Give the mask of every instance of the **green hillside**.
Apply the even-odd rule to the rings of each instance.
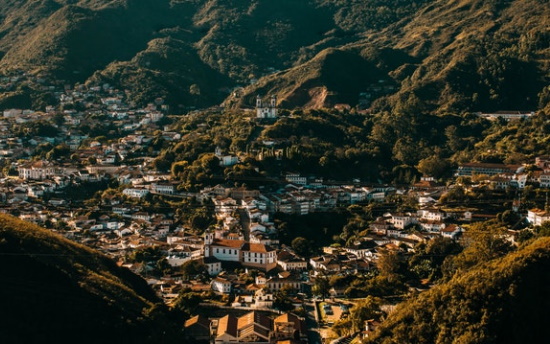
[[[400,112],[407,111],[532,110],[547,107],[550,63],[549,32],[550,4],[542,0],[375,0],[355,1],[333,0],[262,0],[248,1],[226,0],[10,0],[0,4],[0,72],[6,74],[23,71],[71,82],[107,82],[129,90],[134,101],[146,103],[159,96],[165,97],[169,104],[202,107],[220,104],[234,87],[243,87],[242,97],[227,99],[226,104],[250,106],[255,94],[278,94],[282,106],[320,108],[342,103],[380,110],[394,109]],[[360,102],[360,94],[369,94],[368,103]]]
[[[2,308],[0,341],[4,343],[65,342],[126,342],[147,343],[178,339],[177,323],[173,321],[145,281],[125,268],[119,268],[112,260],[89,248],[76,244],[37,226],[6,215],[0,215],[0,258],[2,265],[2,282],[0,286],[0,296]]]
[[[375,111],[394,109],[401,112],[413,112],[437,110],[441,112],[513,110],[534,110],[548,105],[548,93],[545,87],[550,80],[550,32],[549,28],[550,9],[548,2],[539,0],[487,1],[474,0],[446,1],[441,0],[434,2],[378,31],[366,31],[363,38],[353,43],[338,48],[368,59],[377,66],[385,77],[398,85],[389,97],[382,97],[372,104]],[[339,76],[362,72],[354,66],[342,63],[334,67],[326,66],[323,78],[317,75],[318,68],[310,69],[313,60],[247,88],[244,93],[245,98],[256,93],[275,92],[295,106],[309,106],[309,100],[295,95],[306,93],[316,94],[313,87],[300,84],[304,76],[296,71],[312,70],[307,76],[313,84],[322,83],[327,74]],[[363,83],[346,82],[328,87],[326,92],[342,95],[352,93],[354,98],[337,97],[337,101],[348,102],[353,106],[357,104],[358,94],[367,90]]]
[[[389,316],[369,343],[463,343],[541,343],[550,335],[548,308],[550,304],[549,274],[550,262],[550,238],[545,237],[537,240],[504,257],[489,262],[453,277],[449,282],[439,286],[401,305]]]

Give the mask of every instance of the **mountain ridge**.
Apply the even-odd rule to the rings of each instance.
[[[550,57],[548,21],[550,5],[542,0],[440,0],[392,1],[372,0],[362,2],[310,0],[272,2],[264,0],[245,2],[217,0],[130,0],[108,1],[91,0],[69,1],[42,0],[38,1],[13,0],[0,5],[0,72],[9,73],[22,70],[70,82],[109,83],[130,91],[131,99],[143,105],[160,96],[172,105],[203,107],[224,103],[234,106],[252,106],[256,94],[277,94],[282,107],[330,107],[340,103],[372,110],[460,112],[511,109],[543,109],[549,105],[544,94],[549,81]],[[335,50],[343,50],[349,57],[336,66],[323,57],[336,55]],[[368,92],[379,79],[394,87],[381,93]],[[164,61],[158,65],[144,64],[143,56],[154,56]],[[227,97],[232,89],[240,87],[242,98]],[[367,103],[359,100],[362,93],[372,93]],[[393,56],[379,56],[382,50],[390,50]],[[365,60],[361,63],[344,64],[350,59]],[[359,79],[369,79],[368,84]]]

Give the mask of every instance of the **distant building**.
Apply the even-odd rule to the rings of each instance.
[[[273,119],[277,118],[278,113],[277,106],[277,100],[276,96],[273,95],[270,100],[269,104],[263,104],[261,97],[258,95],[256,99],[256,113],[257,111],[256,117],[259,119]]]
[[[541,225],[545,222],[549,222],[550,220],[550,211],[547,210],[549,209],[542,209],[534,208],[536,209],[532,209],[528,210],[527,218],[528,222],[534,225]]]
[[[219,160],[219,165],[223,167],[233,166],[239,162],[239,158],[237,156],[229,154],[225,154],[222,149],[218,145],[215,149],[215,155]]]
[[[507,121],[515,120],[528,119],[535,115],[535,113],[533,112],[511,111],[498,111],[494,113],[478,113],[479,116],[485,118],[489,120],[495,120],[499,118],[501,118]]]
[[[494,163],[466,163],[459,166],[457,173],[458,176],[471,176],[475,174],[495,175],[505,173],[511,173],[513,174],[518,172],[522,165],[509,165]]]
[[[42,160],[23,165],[18,168],[19,177],[26,180],[30,179],[35,180],[42,180],[47,179],[59,174],[61,169],[52,163]]]
[[[185,336],[189,339],[193,339],[197,341],[201,341],[208,342],[210,339],[210,320],[202,315],[197,315],[187,320],[184,325],[185,329]]]

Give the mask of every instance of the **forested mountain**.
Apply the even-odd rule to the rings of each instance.
[[[455,275],[449,282],[436,287],[402,304],[389,316],[369,343],[532,343],[539,342],[549,335],[548,321],[549,293],[549,276],[547,272],[550,265],[550,238],[544,237],[501,258],[485,262],[487,250],[479,243],[454,258],[454,265],[475,261],[479,262],[478,266],[468,271]]]
[[[0,215],[0,261],[2,265],[2,281],[0,285],[0,296],[2,307],[0,341],[5,343],[68,342],[96,343],[101,342],[125,342],[146,343],[178,340],[181,318],[174,321],[164,306],[144,280],[126,269],[118,267],[112,260],[89,248],[72,242],[35,225],[6,215]]]
[[[550,7],[546,1],[496,1],[461,0],[457,1],[434,1],[413,14],[379,31],[364,32],[364,39],[340,48],[355,56],[362,68],[348,60],[340,60],[336,65],[322,64],[322,69],[314,64],[326,51],[321,52],[318,57],[281,74],[272,76],[246,89],[245,94],[253,95],[261,91],[278,93],[284,101],[289,99],[291,104],[306,105],[310,98],[296,97],[301,94],[328,95],[332,97],[318,100],[314,104],[334,105],[334,101],[352,102],[347,95],[355,97],[361,92],[365,92],[380,80],[395,86],[395,92],[389,91],[390,96],[378,98],[373,105],[375,110],[392,108],[401,111],[417,112],[437,109],[443,111],[482,110],[513,110],[542,108],[548,104],[548,90],[543,88],[548,84],[550,55],[550,33],[548,26]],[[337,87],[326,82],[330,77],[342,80]],[[324,92],[311,92],[315,87],[322,87]]]
[[[544,0],[417,0],[413,1],[271,0],[240,1],[231,0],[5,0],[0,3],[0,70],[8,74],[20,70],[72,82],[107,82],[128,90],[134,100],[144,104],[161,95],[169,104],[199,107],[218,104],[236,87],[245,87],[225,102],[229,105],[252,106],[256,94],[278,94],[282,106],[320,108],[344,102],[355,107],[360,101],[360,94],[369,95],[365,107],[406,111],[438,110],[442,111],[538,109],[547,105],[550,91],[543,87],[548,84],[550,5]],[[32,93],[32,88],[18,91]]]

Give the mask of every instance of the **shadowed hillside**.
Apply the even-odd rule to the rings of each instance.
[[[545,237],[504,257],[487,263],[455,276],[449,282],[435,288],[401,305],[392,313],[369,343],[539,343],[550,334],[548,308],[550,304],[549,274],[550,262],[550,238]]]
[[[2,263],[2,282],[0,286],[0,298],[2,302],[2,329],[0,339],[3,343],[54,342],[130,342],[145,343],[162,340],[174,340],[178,338],[178,323],[173,321],[145,281],[125,268],[120,268],[110,259],[93,250],[74,243],[37,226],[6,215],[0,215],[0,259]]]

